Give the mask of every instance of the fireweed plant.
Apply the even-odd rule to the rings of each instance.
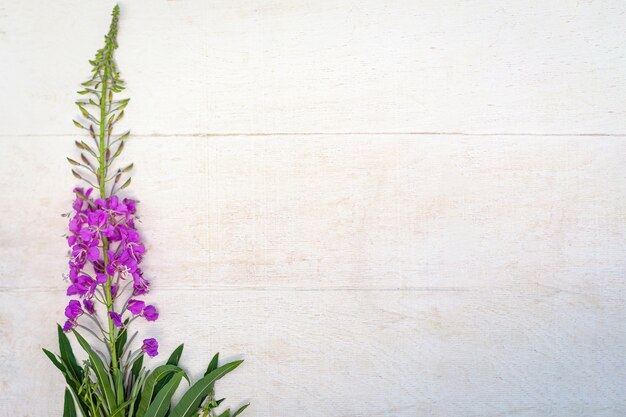
[[[59,355],[44,349],[44,353],[62,373],[67,384],[64,401],[64,417],[124,417],[217,417],[216,409],[224,399],[216,399],[214,387],[216,381],[239,365],[241,360],[218,366],[218,353],[213,357],[203,378],[190,386],[175,405],[170,403],[183,378],[189,382],[188,376],[178,365],[183,349],[182,344],[173,351],[166,364],[149,371],[144,365],[144,356],[153,357],[158,354],[158,342],[153,338],[143,339],[136,350],[131,347],[137,335],[136,331],[129,337],[131,324],[136,320],[156,321],[159,316],[158,310],[141,298],[149,292],[150,284],[140,268],[146,249],[137,230],[137,204],[133,199],[119,197],[116,193],[130,186],[130,177],[126,178],[133,164],[117,169],[111,168],[123,150],[129,132],[113,135],[114,125],[121,120],[129,100],[114,97],[125,89],[113,57],[117,42],[119,9],[117,5],[113,11],[110,29],[105,38],[105,44],[92,61],[92,75],[78,94],[87,98],[76,102],[83,117],[74,125],[85,131],[86,140],[75,141],[81,155],[77,160],[68,158],[74,177],[87,182],[88,188],[74,188],[75,198],[69,218],[68,244],[70,248],[67,296],[73,297],[65,309],[66,322],[58,327]],[[72,333],[86,354],[86,360],[80,365],[72,349],[67,333]],[[232,413],[227,408],[218,417],[235,417],[245,409],[245,405]],[[91,343],[80,334],[90,333]]]

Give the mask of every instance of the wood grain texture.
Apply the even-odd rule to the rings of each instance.
[[[151,298],[162,311],[160,325],[145,327],[146,335],[160,338],[165,353],[184,340],[187,346],[185,365],[197,376],[214,350],[247,358],[246,365],[222,383],[223,394],[234,400],[254,400],[251,416],[500,416],[621,415],[626,409],[623,394],[626,298],[624,279],[624,223],[626,142],[622,139],[478,137],[289,137],[133,138],[126,152],[136,161],[135,189],[141,191],[142,230],[150,249],[144,269],[155,281]],[[70,178],[63,157],[72,147],[71,139],[33,137],[0,142],[4,162],[0,174],[11,197],[0,200],[0,209],[12,222],[1,223],[1,260],[2,381],[7,393],[1,404],[4,415],[30,415],[20,401],[26,381],[13,375],[43,375],[38,381],[27,380],[38,408],[52,417],[60,407],[59,377],[35,348],[54,344],[53,324],[62,317],[65,220],[58,215],[69,207]],[[38,171],[36,180],[27,172]]]
[[[159,337],[164,354],[185,341],[184,365],[197,377],[216,349],[227,358],[245,357],[246,363],[217,387],[234,403],[252,400],[249,417],[498,417],[621,417],[626,414],[626,324],[626,149],[623,2],[405,1],[265,1],[136,0],[122,3],[119,61],[132,98],[125,120],[134,133],[125,153],[136,164],[130,195],[140,199],[141,229],[149,250],[144,269],[155,285],[150,297],[161,311],[160,324],[144,327],[145,335]],[[0,294],[0,416],[57,417],[61,411],[62,380],[38,349],[54,345],[54,324],[63,317],[66,218],[74,183],[64,158],[73,151],[74,92],[89,69],[86,61],[100,45],[112,1],[0,2]]]
[[[593,304],[577,293],[533,290],[486,289],[451,293],[395,291],[225,291],[155,290],[151,298],[162,308],[161,324],[148,326],[143,334],[161,339],[161,352],[169,352],[179,343],[185,341],[184,365],[195,378],[200,376],[214,351],[219,349],[226,358],[245,357],[244,365],[219,384],[219,393],[236,404],[252,399],[251,416],[450,416],[455,415],[488,416],[508,415],[537,416],[585,415],[616,416],[623,414],[623,355],[626,339],[614,326],[624,319],[623,299],[600,298]],[[0,293],[4,338],[0,354],[13,359],[2,365],[3,415],[56,416],[61,406],[60,378],[43,355],[33,355],[32,348],[54,344],[54,332],[35,334],[24,330],[22,323],[37,323],[38,328],[53,328],[56,317],[62,316],[63,293]],[[23,373],[32,376],[28,383],[29,407],[23,405],[25,383],[14,376]],[[26,304],[17,322],[13,309]]]
[[[270,1],[134,0],[123,3],[119,56],[120,69],[128,82],[133,103],[126,117],[137,134],[326,132],[595,133],[626,133],[626,117],[622,101],[626,95],[623,17],[626,7],[623,1],[582,2],[578,1],[396,1],[276,0]],[[113,2],[58,0],[43,6],[38,0],[4,1],[0,1],[0,62],[5,63],[0,81],[3,119],[0,134],[63,134],[75,132],[69,119],[77,112],[73,104],[77,83],[89,74],[88,60],[100,44]]]

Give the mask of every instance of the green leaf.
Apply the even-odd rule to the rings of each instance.
[[[75,403],[75,404],[78,408],[80,412],[80,415],[84,417],[89,417],[89,415],[86,410],[90,408],[89,407],[88,405],[84,403],[83,399],[80,398],[77,392],[77,390],[70,386],[71,393],[74,399]]]
[[[133,372],[134,377],[132,381],[131,398],[130,398],[132,402],[129,411],[129,415],[133,415],[136,413],[139,403],[141,399],[141,389],[144,385],[145,380],[149,374],[143,369],[137,369],[136,374],[134,370],[130,372]],[[138,358],[133,365],[134,368],[136,363],[140,362],[141,364],[143,361],[143,354]]]
[[[179,345],[172,353],[168,359],[166,364],[177,366],[181,357],[184,348],[184,344]],[[162,380],[158,382],[154,391],[155,392],[159,392],[171,379],[174,374],[170,374],[165,376]]]
[[[184,348],[184,344],[181,344],[174,350],[170,356],[167,361],[167,364],[172,365],[178,365],[180,359]]]
[[[80,382],[76,379],[71,374],[68,370],[66,364],[63,363],[61,358],[46,349],[42,349],[46,355],[61,372],[65,379],[67,384],[73,391],[80,386]]]
[[[171,413],[169,417],[189,417],[200,407],[200,403],[208,393],[214,383],[223,376],[238,367],[243,361],[241,360],[228,363],[214,370],[197,382],[186,392]]]
[[[230,417],[230,409],[226,409],[223,413],[222,413],[217,417]]]
[[[235,417],[242,413],[250,404],[248,403],[238,409],[232,416],[233,417]]]
[[[131,370],[132,375],[136,378],[137,378],[141,369],[143,364],[144,354],[142,353],[133,363]]]
[[[72,330],[81,347],[86,351],[97,377],[98,383],[104,395],[104,398],[109,411],[113,410],[117,404],[110,377],[106,370],[102,361],[89,344],[76,330]]]
[[[144,417],[148,409],[154,394],[157,392],[155,388],[159,381],[168,375],[182,371],[178,366],[167,364],[158,367],[149,375],[145,382],[141,396],[141,400],[139,404],[136,416],[139,417]]]
[[[210,362],[206,371],[204,375],[206,376],[207,375],[211,372],[218,368],[219,358],[219,352],[217,352],[213,357]],[[212,384],[208,389],[206,392],[206,396],[204,397],[214,394],[214,384]],[[216,407],[219,405],[219,401],[215,406]],[[202,398],[201,403],[205,400]]]
[[[132,400],[127,400],[129,401],[126,401],[121,404],[108,416],[106,417],[115,417],[119,415],[123,415],[123,411],[131,404]]]
[[[127,341],[128,331],[125,327],[120,333],[117,338],[115,345],[116,345],[116,353],[119,360],[125,345]],[[129,319],[125,319],[125,324],[127,324]]]
[[[204,375],[206,376],[207,375],[211,372],[218,368],[219,354],[219,352],[217,352],[212,359],[209,364],[207,370]]]
[[[56,355],[44,348],[43,351],[53,364],[61,371],[64,376],[67,376],[67,370],[64,364],[58,359]]]
[[[117,370],[115,373],[115,388],[117,399],[117,404],[122,404],[124,401],[124,394],[123,375],[121,371]]]
[[[68,388],[66,388],[65,391],[64,404],[64,408],[63,417],[77,417],[74,401],[73,397]]]
[[[69,339],[63,331],[61,326],[57,325],[58,336],[58,340],[60,353],[61,358],[64,363],[66,367],[73,375],[77,381],[82,381],[83,377],[83,369],[79,366],[73,351]]]
[[[170,407],[171,399],[183,378],[184,372],[181,371],[176,373],[170,382],[158,393],[146,412],[145,417],[164,417]]]

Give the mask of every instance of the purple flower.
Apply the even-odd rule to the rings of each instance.
[[[128,252],[124,250],[117,257],[113,251],[108,251],[109,263],[106,268],[109,276],[114,276],[116,272],[118,273],[120,278],[125,279],[129,275],[134,275],[137,270],[137,262],[129,256]]]
[[[87,222],[89,226],[88,230],[94,235],[100,233],[108,238],[113,231],[113,226],[109,225],[108,222],[109,218],[106,213],[102,210],[97,210],[92,212],[87,215]]]
[[[64,323],[63,328],[63,332],[68,332],[76,326],[76,322],[71,320],[68,320]]]
[[[81,212],[84,204],[83,202],[83,198],[78,197],[81,196],[88,199],[93,190],[94,189],[90,188],[85,192],[83,188],[77,187],[72,191],[76,194],[76,198],[73,204],[73,209],[77,212]]]
[[[69,319],[64,327],[70,329],[77,325],[76,318],[85,313],[95,314],[95,293],[99,286],[103,286],[110,282],[111,297],[115,300],[126,285],[112,284],[120,280],[132,279],[132,292],[134,296],[147,293],[150,285],[139,266],[145,253],[146,249],[136,228],[136,202],[131,199],[121,199],[116,196],[102,198],[90,197],[94,189],[74,188],[75,197],[72,205],[74,212],[68,219],[69,235],[66,239],[71,251],[69,263],[69,285],[66,292],[70,296],[83,297],[82,304],[75,299],[66,307],[66,315]],[[159,315],[155,306],[147,306],[143,300],[130,299],[126,307],[133,315],[141,315],[149,321],[157,320]],[[108,315],[116,327],[124,327],[122,315],[109,310]],[[106,255],[102,250],[104,239],[108,241]],[[154,354],[156,354],[156,341],[154,341]],[[152,344],[147,347],[152,350]]]
[[[103,273],[97,273],[96,276],[96,280],[97,284],[105,284],[107,281],[107,276]]]
[[[151,305],[147,305],[143,310],[143,316],[149,321],[155,321],[158,319],[159,315],[155,307]]]
[[[99,246],[92,246],[88,249],[87,254],[87,256],[88,260],[93,261],[91,262],[98,260],[100,256],[100,251],[98,247]]]
[[[93,301],[90,299],[84,299],[83,302],[84,310],[89,314],[94,314],[95,310]]]
[[[134,299],[130,299],[128,302],[127,308],[132,314],[136,315],[141,314],[144,309],[145,305],[145,302],[138,300]]]
[[[65,316],[70,319],[74,319],[78,317],[83,314],[83,312],[80,301],[75,300],[71,300],[68,305],[65,309]]]
[[[149,289],[149,282],[145,279],[143,278],[143,274],[140,270],[138,273],[133,274],[134,283],[133,284],[133,295],[138,296],[136,295],[141,295],[147,293]]]
[[[112,196],[109,200],[107,207],[110,211],[112,213],[116,215],[123,215],[125,216],[128,211],[128,209],[125,203],[124,202],[120,202],[117,196]]]
[[[69,278],[72,283],[76,283],[77,282],[77,278],[80,271],[80,269],[76,266],[71,263],[70,262],[70,267]]]
[[[121,315],[111,311],[108,312],[108,313],[116,328],[117,327],[123,327],[123,325]]]
[[[133,214],[136,212],[136,204],[134,200],[125,198],[122,202],[126,205],[128,213]]]
[[[111,285],[111,295],[114,300],[117,296],[117,294],[119,287],[118,285]]]
[[[140,349],[149,355],[147,356],[154,357],[158,355],[158,343],[156,339],[153,338],[143,339],[143,347]]]
[[[69,229],[72,233],[76,234],[80,233],[80,231],[83,225],[84,221],[84,220],[81,216],[77,214],[70,220],[69,225]]]
[[[75,295],[85,296],[92,297],[98,284],[103,282],[96,281],[89,276],[85,275],[80,275],[76,280],[76,282],[68,288],[67,293],[68,296]]]

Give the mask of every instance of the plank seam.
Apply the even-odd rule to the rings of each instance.
[[[405,132],[399,131],[397,132],[257,132],[245,133],[246,132],[201,133],[132,133],[131,136],[139,138],[144,137],[236,137],[291,136],[353,136],[357,135],[368,136],[468,136],[472,137],[489,136],[541,137],[626,137],[626,133],[562,133],[510,132],[478,133],[464,132]],[[84,135],[71,133],[60,133],[58,134],[0,134],[0,137],[57,137],[61,136],[74,137],[84,137]]]

